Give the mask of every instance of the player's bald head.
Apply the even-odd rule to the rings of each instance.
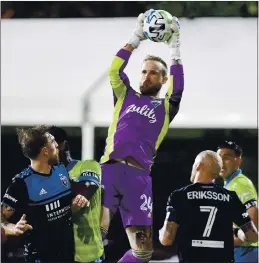
[[[197,172],[199,171],[203,173],[207,178],[209,180],[214,180],[218,176],[223,164],[222,165],[222,160],[220,156],[215,152],[213,151],[207,150],[199,153],[196,158],[193,167],[191,181],[194,181]]]

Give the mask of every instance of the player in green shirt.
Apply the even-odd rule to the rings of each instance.
[[[88,207],[80,210],[73,210],[74,233],[75,243],[75,262],[85,263],[94,262],[101,262],[104,251],[100,227],[101,199],[101,169],[99,163],[94,160],[84,160],[84,161],[72,159],[69,148],[66,131],[60,127],[52,126],[49,131],[54,137],[59,146],[60,157],[60,161],[65,165],[70,177],[70,179],[78,182],[76,191],[85,191],[85,185],[88,185],[85,195],[89,201]],[[82,187],[80,190],[80,184]]]
[[[233,141],[226,141],[219,145],[217,152],[222,158],[223,162],[223,167],[219,175],[224,179],[224,187],[229,190],[235,191],[242,203],[246,206],[247,212],[251,218],[257,229],[258,229],[258,214],[257,199],[258,199],[256,190],[253,184],[250,179],[243,174],[240,168],[242,161],[242,148]],[[258,242],[253,243],[249,242],[243,242],[235,236],[234,240],[235,248],[235,262],[258,262]],[[237,225],[236,227],[235,234],[237,231]]]

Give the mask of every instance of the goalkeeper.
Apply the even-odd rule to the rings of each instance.
[[[80,181],[82,178],[82,185],[86,181],[88,186],[87,191],[84,195],[90,202],[89,206],[77,211],[73,210],[74,235],[75,241],[75,262],[80,262],[84,263],[93,262],[101,262],[104,251],[100,229],[101,196],[101,169],[99,163],[93,160],[87,160],[81,161],[72,159],[69,148],[66,131],[59,127],[53,126],[49,128],[49,133],[53,135],[59,146],[59,159],[65,166],[69,174],[70,179],[79,182],[79,184],[75,184],[79,189],[75,190],[80,193]],[[85,187],[82,186],[82,191],[85,191]]]
[[[140,14],[137,20],[137,25],[129,41],[117,54],[114,58],[110,68],[109,75],[115,101],[114,117],[108,133],[104,155],[101,159],[104,190],[101,227],[103,238],[107,234],[111,219],[119,207],[124,227],[131,247],[118,262],[149,262],[152,255],[152,183],[150,175],[150,170],[156,153],[168,130],[170,123],[178,112],[182,95],[184,83],[183,68],[180,53],[180,30],[178,21],[175,17],[171,24],[172,35],[167,43],[170,51],[170,59],[172,64],[170,68],[170,83],[166,98],[159,98],[159,92],[168,79],[168,71],[166,63],[160,58],[155,56],[148,56],[143,62],[140,84],[140,93],[136,92],[131,86],[128,78],[124,70],[134,49],[138,48],[141,41],[145,39],[143,29],[145,14]],[[148,11],[145,15],[152,16],[152,11]]]

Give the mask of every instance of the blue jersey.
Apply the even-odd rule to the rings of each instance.
[[[20,214],[26,214],[27,223],[32,225],[33,230],[25,233],[25,252],[26,260],[31,262],[37,260],[51,262],[73,262],[74,256],[74,248],[73,225],[71,220],[72,212],[71,213],[72,195],[71,186],[68,174],[64,166],[61,164],[52,168],[50,174],[42,174],[34,171],[30,166],[12,179],[12,183],[7,190],[3,198],[2,203],[11,207]]]

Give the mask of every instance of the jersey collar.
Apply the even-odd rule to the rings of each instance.
[[[71,162],[70,161],[66,167],[66,169],[69,173],[70,169],[71,171],[73,167],[77,164],[78,160],[74,160],[74,158]]]
[[[50,176],[51,176],[53,169],[53,168],[52,166],[49,174],[47,174],[38,172],[34,170],[31,166],[32,165],[29,165],[29,169],[35,174],[36,174],[47,177]]]
[[[230,181],[236,177],[237,175],[242,173],[242,171],[243,170],[239,169],[237,170],[230,176],[229,176],[225,182],[225,186],[227,186],[230,182]]]

